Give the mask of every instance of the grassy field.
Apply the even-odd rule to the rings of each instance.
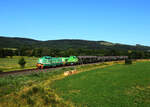
[[[122,107],[149,107],[150,103],[150,66],[150,62],[146,61],[147,62],[138,62],[131,65],[124,65],[123,62],[110,62],[97,64],[87,65],[82,65],[74,67],[56,69],[50,72],[44,72],[21,75],[15,75],[3,77],[0,78],[0,107],[25,107],[23,106],[30,107],[87,107],[98,107],[102,106],[107,107],[111,107],[115,106]],[[79,72],[77,74],[68,76],[64,76],[63,72],[73,70],[71,69],[75,69]]]
[[[12,58],[7,57],[9,58],[0,58],[0,69],[4,72],[16,70],[19,70],[23,68],[20,68],[19,64],[18,66],[18,60],[22,57],[18,56],[15,56]],[[26,64],[24,69],[36,68],[37,59],[39,58],[33,57],[28,57],[26,56],[24,57],[27,63]]]
[[[37,73],[39,72],[25,75],[16,75],[1,77],[0,80],[0,107],[6,107],[4,106],[11,107],[17,106],[21,107],[24,106],[28,107],[32,106],[37,107],[41,107],[45,106],[50,107],[73,107],[74,105],[70,102],[65,101],[61,98],[54,92],[56,91],[51,88],[51,84],[55,81],[60,79],[65,78],[64,73],[63,75],[64,72],[69,70],[76,69],[81,72],[83,72],[87,70],[88,69],[92,69],[101,68],[117,63],[113,63],[112,62],[108,63],[99,64],[79,66],[75,67],[63,68],[56,69],[50,72],[45,72],[45,70],[42,71],[44,72]]]
[[[0,107],[39,107],[71,107],[71,104],[63,101],[59,96],[55,94],[53,90],[51,89],[50,85],[52,81],[58,78],[60,78],[63,72],[63,71],[71,69],[72,68],[63,68],[55,70],[54,70],[51,72],[45,72],[35,73],[23,75],[15,75],[3,77],[0,78]]]
[[[52,84],[53,89],[57,92],[56,93],[66,101],[72,102],[77,106],[85,107],[83,106],[91,107],[102,107],[100,106],[107,107],[117,107],[115,106],[122,107],[149,107],[150,105],[150,62],[138,62],[138,63],[131,65],[116,65],[104,68],[103,69],[99,68],[85,72],[80,73],[76,75],[69,76],[63,79],[59,80],[58,80]]]

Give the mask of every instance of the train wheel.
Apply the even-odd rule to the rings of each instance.
[[[40,69],[40,66],[38,66],[37,69]]]
[[[43,65],[39,66],[42,68],[40,69],[44,69],[44,66]]]

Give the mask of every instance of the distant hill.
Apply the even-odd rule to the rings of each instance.
[[[22,38],[14,37],[15,38],[9,37],[4,37],[0,36],[0,48],[17,48],[25,46],[35,47],[39,48],[37,47],[46,47],[53,48],[64,49],[73,48],[77,49],[75,48],[93,49],[108,49],[125,50],[150,50],[150,47],[149,46],[135,45],[137,46],[122,44],[114,43],[103,41],[93,41],[85,40],[71,39],[55,40],[42,41],[31,39],[26,38]]]

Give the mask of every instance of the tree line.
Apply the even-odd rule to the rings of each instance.
[[[48,48],[35,48],[25,47],[21,47],[23,48],[19,48],[14,50],[15,49],[10,49],[0,48],[0,57],[3,58],[7,56],[13,57],[14,56],[27,56],[31,57],[36,56],[34,57],[49,56],[58,57],[75,56],[129,56],[129,58],[134,59],[141,59],[146,58],[144,59],[150,58],[150,52],[146,51],[132,50],[117,50],[111,49],[113,50],[95,49],[85,49],[81,48],[75,49],[71,48],[67,49]]]

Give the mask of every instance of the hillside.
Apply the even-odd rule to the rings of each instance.
[[[121,44],[114,43],[103,41],[91,41],[85,40],[71,39],[55,40],[41,41],[32,39],[24,38],[19,38],[13,37],[15,38],[7,37],[0,37],[0,48],[17,48],[25,46],[40,47],[58,48],[61,49],[74,48],[74,49],[78,48],[91,49],[109,49],[130,50],[150,50],[150,47],[146,46],[138,45],[137,46]]]

